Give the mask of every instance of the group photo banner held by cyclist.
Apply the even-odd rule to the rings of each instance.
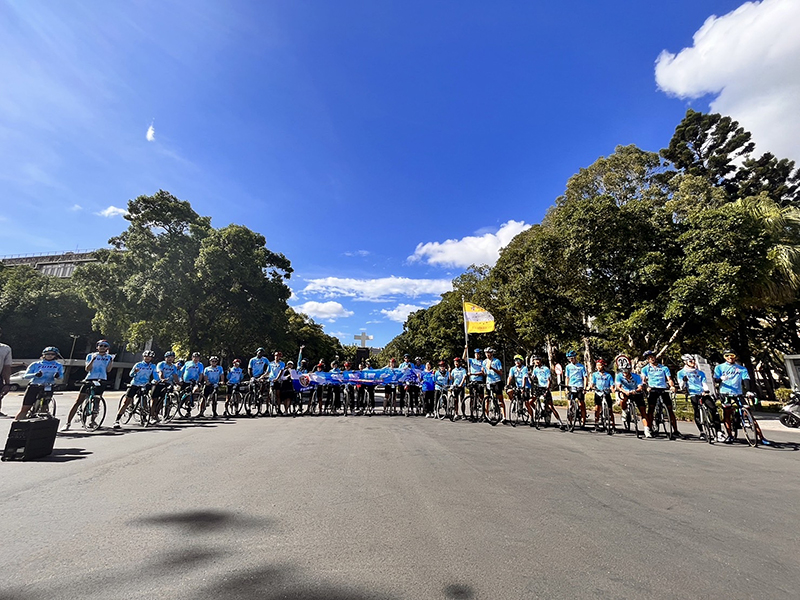
[[[316,385],[369,384],[392,385],[400,383],[409,383],[416,384],[422,382],[423,371],[419,369],[394,369],[389,367],[380,369],[369,369],[353,371],[327,372],[323,371],[301,374],[295,370],[291,371],[295,391],[306,391]]]

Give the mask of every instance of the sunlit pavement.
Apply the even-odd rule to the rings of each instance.
[[[556,598],[599,597],[646,598],[749,597],[794,598],[800,585],[799,521],[800,432],[765,423],[765,434],[782,444],[754,449],[742,444],[709,446],[695,437],[687,441],[637,440],[632,434],[607,435],[399,417],[313,417],[176,422],[171,427],[110,429],[120,392],[106,392],[110,407],[103,430],[88,434],[77,425],[57,438],[54,455],[43,461],[0,463],[2,526],[0,598],[240,598],[244,599],[481,598]],[[3,413],[15,414],[22,394],[11,394],[3,400]],[[56,396],[62,420],[75,393]],[[0,436],[4,442],[12,420],[0,419]],[[683,432],[695,432],[693,423],[683,423]]]

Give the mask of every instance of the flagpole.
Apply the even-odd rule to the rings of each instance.
[[[468,349],[468,329],[465,311],[465,300],[463,294],[462,296],[462,316],[464,323],[465,343],[465,345]]]

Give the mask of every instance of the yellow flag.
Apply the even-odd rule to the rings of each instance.
[[[494,317],[489,312],[475,304],[468,302],[464,302],[463,310],[467,333],[482,333],[494,331],[495,327]]]

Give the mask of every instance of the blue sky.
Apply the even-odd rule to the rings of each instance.
[[[188,201],[218,227],[238,222],[266,235],[270,249],[284,253],[294,265],[292,305],[305,310],[346,343],[365,328],[380,347],[401,331],[407,311],[432,304],[470,262],[493,262],[499,247],[528,225],[539,221],[574,172],[624,143],[655,151],[665,146],[688,106],[731,114],[754,132],[759,148],[798,159],[800,76],[796,30],[800,17],[796,0],[633,2],[543,2],[219,1],[57,2],[33,0],[0,0],[0,255],[102,247],[127,224],[119,214],[130,198],[164,189]]]

